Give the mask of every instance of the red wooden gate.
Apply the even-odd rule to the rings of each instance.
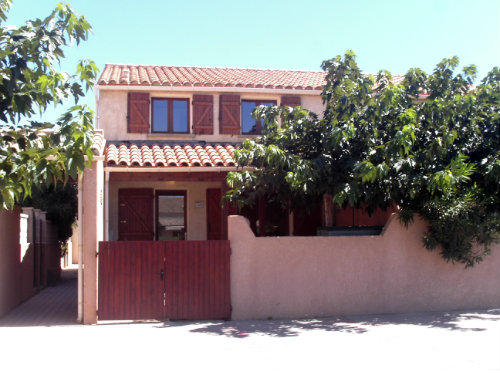
[[[229,264],[230,254],[229,241],[214,240],[210,241],[125,241],[101,242],[99,248],[98,320],[177,319],[193,320],[216,319],[229,319],[231,315],[230,307]]]

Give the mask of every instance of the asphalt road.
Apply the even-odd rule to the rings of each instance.
[[[500,309],[487,311],[443,312],[391,315],[379,315],[303,320],[184,322],[118,323],[87,326],[77,325],[36,326],[0,326],[0,372],[218,372],[473,372],[500,372]]]

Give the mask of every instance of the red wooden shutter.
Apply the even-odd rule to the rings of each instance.
[[[301,97],[299,96],[282,96],[281,99],[281,106],[286,106],[293,107],[300,106],[301,104]]]
[[[149,123],[149,105],[150,107],[149,93],[137,92],[128,92],[128,124],[127,131],[130,133],[148,133],[150,128]]]
[[[213,95],[199,95],[195,94],[193,97],[193,134],[213,134]]]
[[[154,194],[153,189],[119,189],[119,209],[118,213],[119,221],[119,240],[154,240]]]
[[[240,95],[220,95],[220,134],[240,134],[241,130],[240,125]]]

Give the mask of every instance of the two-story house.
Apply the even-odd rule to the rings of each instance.
[[[227,209],[221,209],[221,196],[225,191],[225,174],[235,169],[234,150],[245,138],[258,136],[262,130],[262,124],[251,117],[252,110],[259,105],[298,105],[318,113],[323,110],[321,95],[325,72],[217,68],[115,65],[107,64],[97,83],[97,128],[102,130],[105,141],[104,181],[105,219],[104,240],[158,240],[187,239],[191,240],[220,239],[227,235]],[[291,233],[287,219],[283,219],[281,234]]]
[[[245,69],[123,65],[107,64],[96,85],[96,126],[92,167],[84,172],[79,181],[79,269],[79,317],[86,323],[94,323],[98,318],[229,318],[229,253],[227,216],[236,212],[233,207],[221,205],[221,199],[227,189],[226,173],[237,169],[233,152],[245,138],[259,136],[263,125],[250,116],[256,105],[274,105],[301,106],[320,114],[323,109],[321,95],[325,76],[324,72]],[[293,221],[286,212],[276,214],[274,207],[262,203],[247,214],[256,233],[261,236],[270,233],[265,230],[272,217],[278,222],[271,233],[282,235],[293,234]],[[179,242],[166,249],[161,241]],[[177,255],[176,248],[193,247]],[[107,251],[108,244],[119,246]]]

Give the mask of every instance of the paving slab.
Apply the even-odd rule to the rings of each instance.
[[[394,315],[378,315],[299,320],[177,322],[110,323],[89,326],[75,325],[0,327],[0,372],[500,372],[500,310],[440,312]]]
[[[352,316],[297,320],[170,322],[110,322],[87,326],[76,324],[76,272],[65,271],[62,281],[55,288],[47,288],[0,320],[0,372],[215,372],[454,372],[500,372],[500,309],[384,315]]]

